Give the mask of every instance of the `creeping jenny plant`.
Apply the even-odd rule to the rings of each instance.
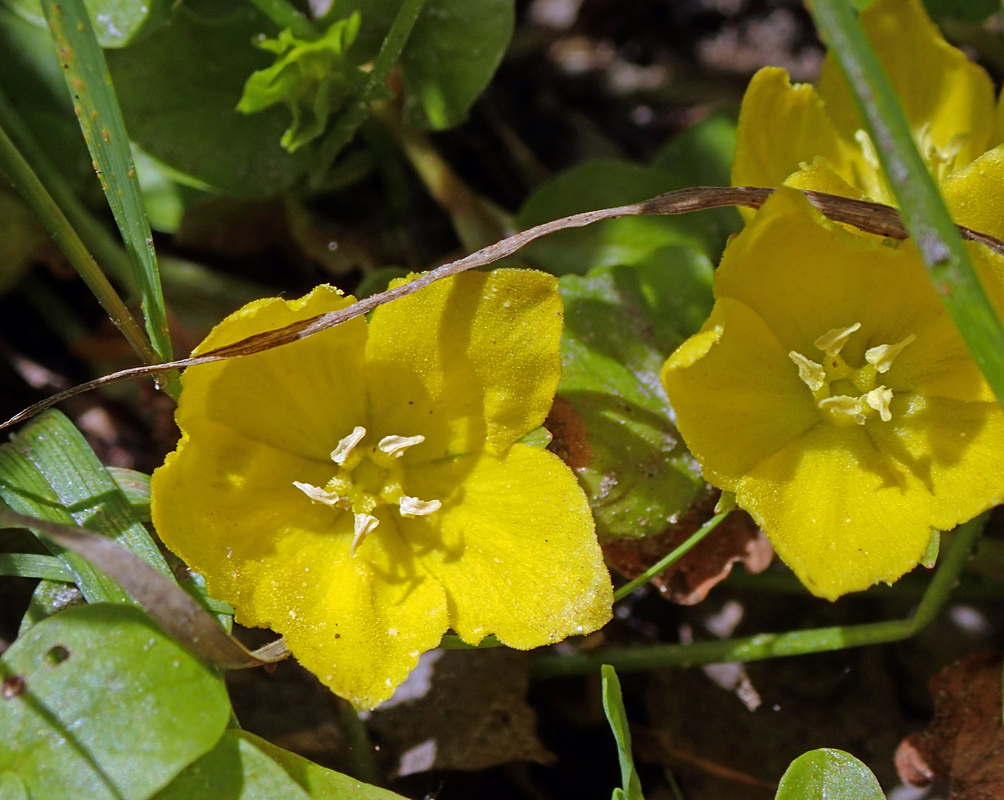
[[[1004,499],[1004,414],[937,296],[912,241],[892,244],[878,237],[849,231],[824,219],[797,191],[781,188],[727,247],[715,279],[715,305],[705,326],[670,357],[661,374],[681,432],[710,482],[737,495],[737,501],[762,526],[781,557],[813,593],[832,599],[880,581],[894,581],[922,560],[933,530],[951,529]],[[1004,259],[981,246],[966,245],[997,311],[1004,311]]]
[[[921,154],[938,183],[956,222],[1000,238],[1004,235],[1004,218],[999,213],[1004,197],[1004,109],[995,105],[993,85],[987,73],[946,42],[928,17],[920,0],[877,0],[860,15],[862,25],[898,95]],[[875,148],[864,127],[835,58],[828,54],[823,66],[818,89],[806,84],[792,85],[785,70],[771,67],[760,70],[751,81],[742,101],[732,173],[733,185],[774,186],[783,184],[891,204],[895,202],[880,167]]]
[[[612,592],[586,500],[573,475],[553,454],[517,441],[544,421],[558,383],[562,307],[553,276],[508,268],[487,274],[465,273],[378,308],[368,323],[362,317],[280,349],[187,370],[176,418],[184,437],[153,478],[152,519],[167,545],[207,578],[212,593],[234,604],[237,621],[281,632],[293,653],[330,688],[362,709],[388,698],[426,650],[435,647],[449,627],[471,645],[493,632],[506,645],[526,649],[597,629],[611,617]],[[220,323],[199,348],[203,351],[351,304],[353,299],[323,285],[296,302],[272,298],[249,304]]]

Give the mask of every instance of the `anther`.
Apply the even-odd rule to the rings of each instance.
[[[851,334],[860,329],[861,325],[859,322],[847,327],[832,329],[815,340],[814,346],[823,351],[829,356],[837,355],[846,343]]]
[[[892,417],[890,409],[890,403],[894,393],[883,385],[865,394],[865,399],[869,406],[879,412],[881,421],[890,421]]]
[[[334,507],[343,499],[339,494],[333,492],[329,492],[319,487],[299,481],[294,481],[293,484],[311,499],[311,501]]]
[[[354,449],[362,440],[366,435],[366,429],[361,426],[356,426],[350,434],[339,441],[336,447],[331,453],[330,457],[338,466],[343,466]]]
[[[799,377],[813,392],[817,391],[823,387],[826,382],[826,374],[822,365],[812,361],[799,353],[795,351],[790,351],[789,358],[798,366]]]
[[[394,435],[382,438],[378,444],[378,449],[392,458],[399,458],[407,448],[421,443],[425,441],[425,437],[421,435],[410,437],[405,437]]]
[[[879,345],[866,351],[865,355],[865,359],[868,363],[873,365],[878,373],[884,373],[889,370],[894,360],[905,347],[917,339],[916,334],[911,334],[900,342],[892,345]]]
[[[860,425],[864,425],[866,421],[861,403],[861,399],[844,395],[839,395],[820,400],[817,405],[820,409],[834,412],[852,417],[855,423]]]
[[[416,497],[405,496],[400,497],[399,504],[400,512],[403,517],[425,516],[433,513],[441,508],[441,501],[437,500],[423,501]]]
[[[350,548],[350,555],[354,556],[357,548],[369,533],[373,531],[379,524],[379,520],[377,518],[367,514],[354,514],[354,536]]]

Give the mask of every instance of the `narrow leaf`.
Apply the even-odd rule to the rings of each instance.
[[[602,693],[603,707],[617,744],[623,788],[614,790],[613,797],[628,800],[644,800],[640,780],[633,763],[629,725],[624,707],[620,683],[614,668],[604,664],[601,668],[602,680]]]
[[[120,230],[136,276],[148,335],[158,358],[163,361],[171,360],[171,349],[166,314],[150,226],[144,207],[126,129],[103,54],[92,29],[89,16],[82,0],[42,0],[44,8],[82,130],[110,206]]]

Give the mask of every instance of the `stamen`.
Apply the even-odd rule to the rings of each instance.
[[[357,548],[369,533],[373,531],[379,524],[379,520],[371,515],[365,514],[355,514],[354,519],[354,536],[350,548],[350,555],[354,556]]]
[[[835,328],[830,330],[815,340],[814,345],[819,349],[823,351],[829,356],[837,355],[846,343],[851,334],[860,329],[861,323],[856,323],[853,325],[842,328]]]
[[[820,400],[817,405],[820,409],[831,411],[852,417],[855,422],[860,425],[864,425],[866,421],[861,403],[861,399],[844,395],[839,395]]]
[[[314,502],[321,503],[332,507],[337,505],[343,499],[339,494],[327,491],[319,487],[294,480],[293,485],[303,492]]]
[[[798,368],[798,375],[804,384],[814,391],[818,391],[826,381],[826,370],[822,368],[822,364],[818,364],[814,361],[811,361],[799,352],[792,351],[787,354]]]
[[[826,382],[826,376],[825,371],[822,365],[812,361],[799,353],[795,351],[790,351],[789,358],[798,366],[799,377],[813,392],[818,391]]]
[[[356,426],[352,432],[347,436],[340,440],[336,447],[332,452],[330,456],[333,461],[340,466],[344,466],[346,460],[351,454],[354,449],[362,440],[366,434],[366,429],[361,426]]]
[[[877,170],[881,169],[881,163],[875,145],[867,131],[860,129],[854,133],[854,138],[861,148],[864,159],[873,169]]]
[[[892,417],[890,410],[890,402],[894,393],[883,385],[865,394],[865,398],[869,406],[879,412],[882,421],[890,421]]]
[[[383,438],[378,444],[378,449],[392,458],[399,458],[407,448],[421,443],[425,441],[425,437],[421,435],[410,437],[404,437],[395,435],[391,435]]]
[[[916,334],[911,334],[898,344],[876,346],[866,351],[865,358],[868,363],[873,365],[878,373],[886,373],[890,368],[893,361],[905,347],[917,339]]]
[[[437,500],[423,501],[416,497],[405,496],[399,500],[400,512],[402,516],[407,517],[423,516],[431,514],[438,510],[441,506],[441,501]]]

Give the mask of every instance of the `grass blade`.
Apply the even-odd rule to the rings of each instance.
[[[160,361],[171,360],[171,349],[165,308],[150,226],[144,207],[124,122],[111,81],[102,49],[98,43],[82,0],[43,0],[43,5],[83,133],[110,206],[123,238],[138,285],[147,331],[152,346]]]

